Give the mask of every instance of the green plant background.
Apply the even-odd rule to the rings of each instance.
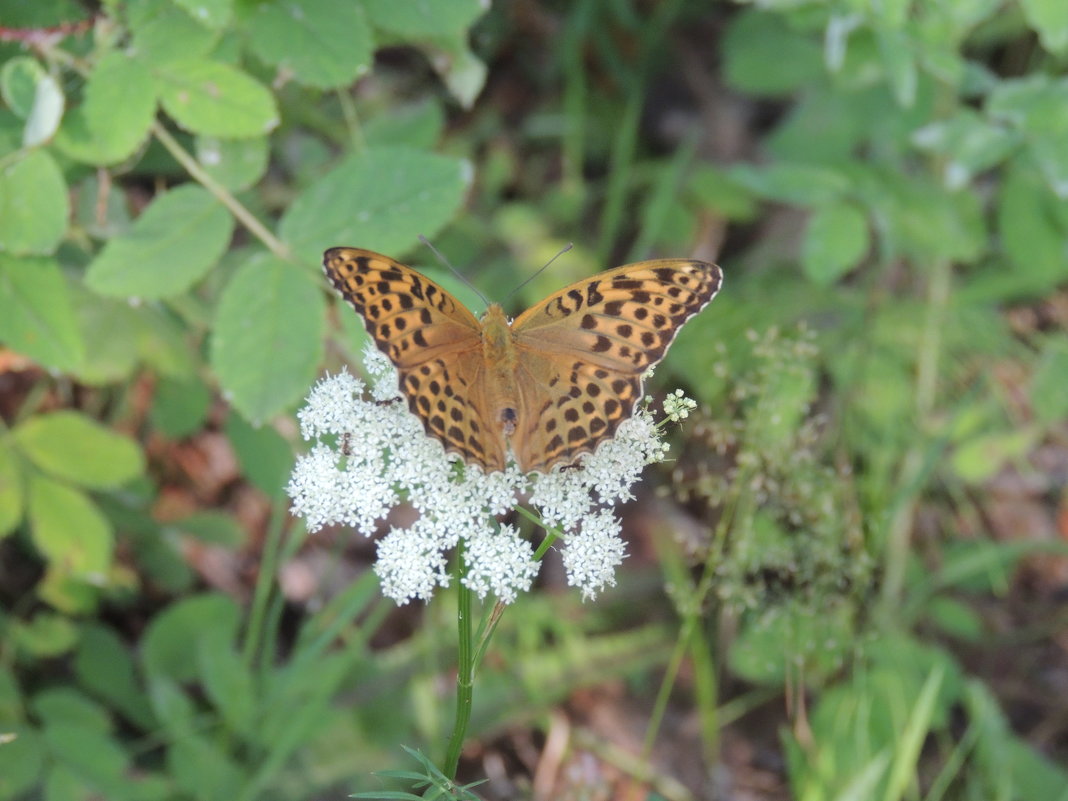
[[[685,330],[653,384],[685,386],[706,410],[679,434],[676,463],[648,478],[657,491],[637,503],[663,521],[605,598],[591,605],[549,586],[509,608],[477,688],[472,738],[509,754],[508,732],[548,733],[557,710],[585,688],[619,685],[654,722],[649,738],[705,767],[682,783],[665,757],[639,772],[594,734],[571,744],[661,798],[705,798],[725,780],[724,737],[747,739],[777,754],[773,798],[1068,799],[1064,674],[1062,591],[1068,497],[1064,476],[1037,455],[1065,454],[1068,364],[1063,295],[1068,278],[1068,5],[1061,0],[864,0],[479,2],[475,0],[109,0],[0,3],[0,799],[331,799],[389,785],[371,772],[404,763],[403,744],[438,758],[449,722],[450,594],[406,618],[381,600],[364,550],[350,576],[345,540],[308,537],[287,514],[283,487],[299,446],[291,415],[317,375],[357,356],[365,335],[326,289],[318,264],[324,247],[347,244],[381,251],[440,276],[417,236],[428,236],[489,297],[502,298],[570,241],[574,249],[521,292],[520,305],[605,267],[659,255],[715,257],[727,274],[723,295]],[[207,444],[239,477],[230,489],[165,515],[170,490],[218,463],[188,463],[189,443]],[[330,555],[315,604],[287,601],[272,572],[312,550]],[[997,525],[988,504],[1006,476],[1022,477],[1042,526]],[[203,548],[252,565],[244,581],[227,587],[198,569]],[[506,785],[480,788],[488,798],[527,798],[532,767],[514,759]],[[1013,698],[983,665],[998,658],[1047,705]],[[664,711],[698,721],[686,736],[658,723]],[[463,778],[482,779],[482,762],[470,760]]]

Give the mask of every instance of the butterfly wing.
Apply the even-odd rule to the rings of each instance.
[[[427,434],[439,440],[447,451],[460,454],[467,462],[481,465],[487,470],[503,469],[505,458],[502,442],[493,435],[481,409],[485,409],[481,328],[477,319],[445,289],[414,270],[384,255],[356,248],[336,247],[324,252],[324,271],[334,286],[363,319],[369,336],[398,369],[400,389],[412,413],[420,419]]]
[[[622,422],[630,417],[641,398],[644,373],[661,360],[683,324],[707,305],[722,286],[721,268],[711,263],[688,259],[663,259],[622,266],[564,288],[523,313],[511,325],[517,349],[517,384],[520,408],[518,424],[510,443],[521,469],[546,471],[556,464],[571,464],[580,454],[594,451],[601,442],[612,437]]]

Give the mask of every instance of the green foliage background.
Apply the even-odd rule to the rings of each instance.
[[[292,642],[279,642],[283,604],[268,574],[304,541],[286,518],[283,489],[295,447],[285,421],[324,365],[358,352],[363,336],[351,315],[336,319],[318,267],[325,246],[358,245],[421,264],[417,235],[430,237],[492,297],[502,297],[570,240],[577,248],[529,288],[525,301],[605,267],[655,255],[684,255],[706,240],[709,224],[726,230],[724,295],[682,334],[662,372],[689,386],[741,467],[731,481],[705,459],[697,434],[684,443],[672,490],[688,507],[729,512],[689,558],[665,545],[659,556],[679,614],[618,622],[633,588],[577,615],[573,599],[532,596],[510,610],[499,636],[503,667],[481,677],[476,734],[533,724],[575,687],[623,674],[652,694],[666,653],[691,659],[704,754],[714,766],[720,728],[790,681],[812,691],[810,714],[781,735],[791,793],[798,798],[1067,798],[1068,773],[1011,730],[992,688],[961,666],[952,645],[981,642],[987,625],[971,602],[1003,592],[1022,556],[1065,550],[1049,543],[1001,544],[962,526],[984,481],[1062,434],[1068,406],[1068,335],[1057,325],[1012,332],[1003,309],[1038,305],[1068,281],[1068,5],[1061,0],[775,0],[759,3],[588,1],[532,5],[554,32],[524,50],[523,3],[284,0],[104,0],[92,15],[76,2],[0,2],[0,343],[42,370],[13,388],[0,437],[0,560],[36,568],[0,589],[0,799],[306,799],[371,786],[367,773],[397,760],[401,741],[439,749],[449,713],[433,689],[449,658],[448,603],[427,609],[425,630],[388,650],[368,646],[387,618],[372,577],[364,577],[304,617]],[[238,549],[247,537],[221,509],[162,524],[151,515],[162,470],[146,466],[145,442],[191,436],[211,425],[215,398],[227,402],[221,428],[249,483],[273,501],[262,580],[249,604],[200,590],[179,549],[183,537]],[[661,76],[685,69],[688,30],[716,31],[717,85],[771,121],[748,127],[753,140],[731,161],[706,157],[714,121],[697,117],[670,147],[656,146],[642,121]],[[518,123],[494,90],[500,64],[521,65],[528,96]],[[935,508],[937,558],[913,549],[918,508]],[[725,672],[755,689],[728,702],[716,688]],[[147,379],[153,386],[148,416],[138,416],[133,398]],[[990,366],[1011,362],[1020,386],[1007,387]],[[112,623],[131,615],[145,620],[136,631]],[[812,335],[780,334],[805,321]]]

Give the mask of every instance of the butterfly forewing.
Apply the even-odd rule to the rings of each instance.
[[[407,266],[374,252],[339,246],[324,253],[324,271],[337,290],[359,312],[374,343],[398,368],[400,388],[412,412],[420,419],[427,433],[468,462],[483,465],[488,470],[504,469],[504,451],[499,436],[495,436],[485,415],[481,327],[476,318],[446,290]]]
[[[511,446],[523,469],[546,470],[559,463],[570,464],[582,453],[592,452],[603,441],[614,436],[620,423],[631,416],[642,395],[642,374],[661,360],[683,324],[712,300],[723,278],[717,265],[695,260],[676,259],[647,261],[617,268],[563,289],[526,311],[513,324],[520,373],[528,374],[530,381],[518,381],[522,398],[520,421]]]
[[[446,290],[414,270],[380,254],[355,248],[339,247],[327,250],[324,256],[324,271],[335,287],[363,318],[369,334],[379,348],[400,368],[423,363],[444,352],[480,348],[481,335],[478,320]]]

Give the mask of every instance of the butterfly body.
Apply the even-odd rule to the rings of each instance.
[[[513,434],[520,415],[516,371],[518,359],[516,346],[510,324],[501,306],[497,304],[491,304],[480,320],[483,367],[485,374],[487,405],[495,428],[499,428],[502,448],[505,439]]]
[[[717,265],[690,259],[653,260],[620,267],[562,289],[509,322],[501,306],[492,303],[479,320],[445,290],[416,271],[372,251],[343,247],[327,250],[323,262],[327,277],[363,318],[372,340],[397,366],[401,391],[429,434],[451,451],[488,472],[505,469],[510,452],[521,470],[547,472],[557,465],[569,465],[614,435],[620,423],[630,416],[641,397],[643,373],[661,360],[682,324],[706,305],[718,291],[723,277]]]

